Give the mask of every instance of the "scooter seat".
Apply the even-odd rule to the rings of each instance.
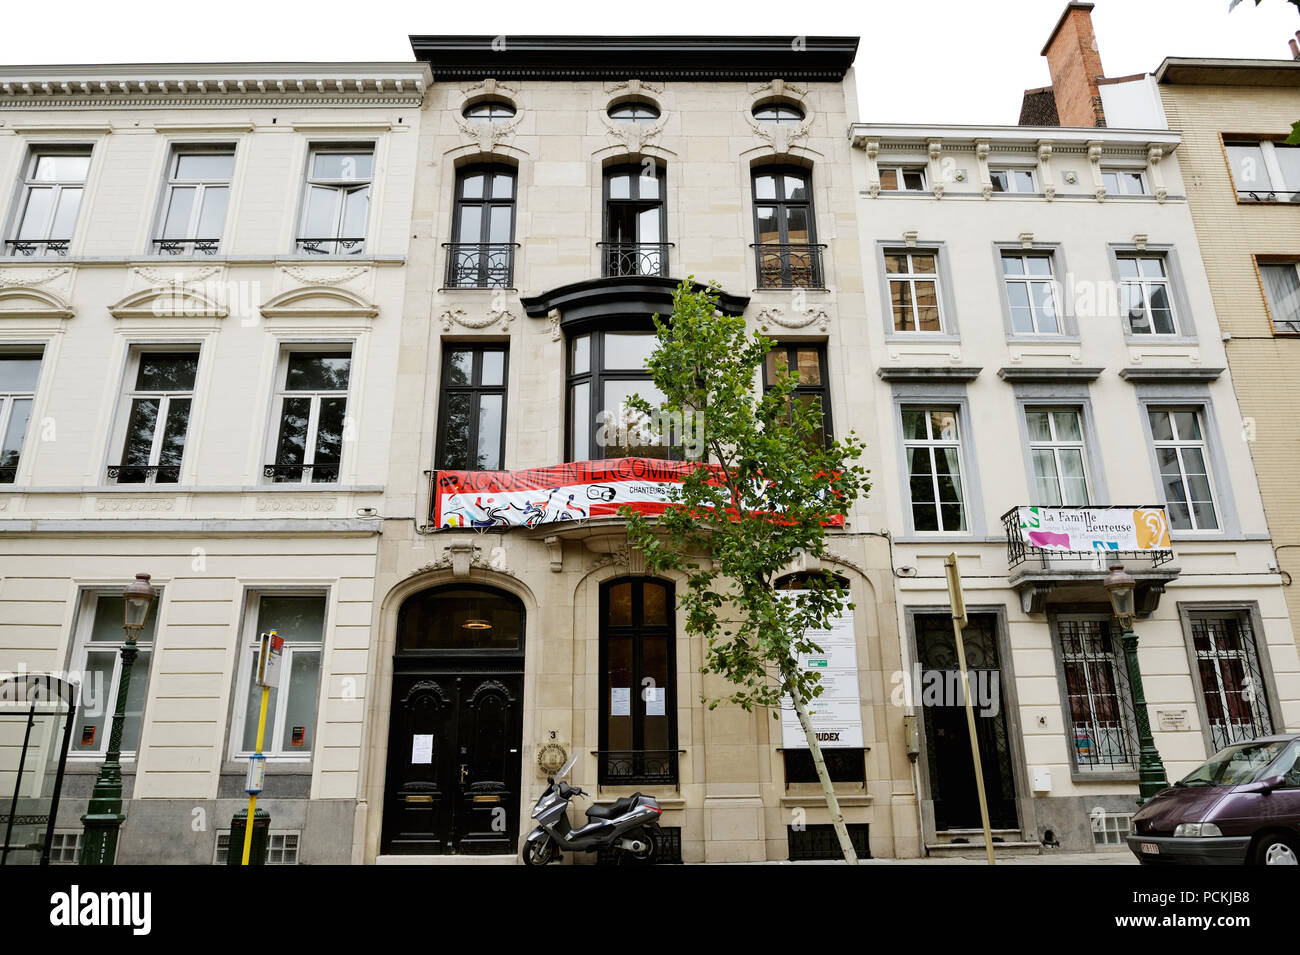
[[[586,809],[586,814],[589,819],[614,819],[631,811],[640,795],[636,793],[631,796],[620,798],[608,806],[594,805]]]

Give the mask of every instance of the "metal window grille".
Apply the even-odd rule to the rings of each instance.
[[[659,854],[656,860],[656,864],[682,864],[681,849],[681,827],[668,827],[660,826],[658,830],[659,844]],[[597,865],[612,865],[617,864],[617,854],[611,846],[597,850]]]
[[[1071,745],[1078,767],[1131,767],[1136,748],[1134,728],[1135,722],[1128,672],[1109,621],[1097,619],[1061,619],[1058,624],[1067,696],[1071,718]]]
[[[789,861],[839,860],[844,856],[832,824],[788,827]],[[848,835],[858,858],[870,858],[868,835],[869,825],[863,824],[847,824]]]
[[[50,853],[50,864],[79,864],[83,834],[82,830],[56,830],[52,839]]]
[[[1216,751],[1231,744],[1268,735],[1273,731],[1255,639],[1248,614],[1198,615],[1190,619],[1193,642],[1213,745]]]
[[[298,853],[300,841],[300,832],[295,830],[282,831],[269,832],[266,861],[268,865],[298,865]],[[226,865],[228,860],[230,830],[218,831],[214,859],[214,865]]]

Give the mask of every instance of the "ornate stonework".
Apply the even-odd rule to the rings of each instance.
[[[778,305],[764,305],[757,310],[756,318],[762,331],[766,331],[774,324],[785,328],[794,329],[805,328],[815,323],[819,331],[823,333],[828,332],[831,320],[831,316],[826,306],[815,303],[802,309],[793,309],[787,318],[784,308]]]
[[[96,501],[96,510],[107,512],[147,512],[174,511],[176,502],[174,498],[141,498],[131,499],[101,498]]]
[[[439,313],[438,318],[444,332],[451,332],[455,324],[467,329],[478,330],[486,328],[499,322],[503,329],[508,329],[515,317],[511,309],[490,309],[478,316],[470,316],[464,309],[448,306]]]
[[[260,512],[331,512],[336,510],[337,504],[337,499],[331,498],[323,499],[301,498],[280,498],[273,497],[256,499],[256,510]]]

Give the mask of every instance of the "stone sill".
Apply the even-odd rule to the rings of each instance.
[[[824,794],[799,794],[781,796],[781,808],[794,808],[798,807],[815,808],[825,808],[826,803]],[[874,800],[870,794],[860,793],[855,794],[841,793],[836,793],[836,799],[841,808],[864,807],[873,806]]]

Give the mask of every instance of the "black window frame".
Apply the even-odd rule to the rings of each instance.
[[[794,103],[782,100],[778,100],[757,104],[751,110],[751,115],[756,122],[778,125],[796,125],[804,121],[807,117],[806,111],[800,106]],[[760,116],[760,112],[775,111],[779,114],[773,117]],[[780,115],[783,110],[786,115]]]
[[[823,342],[790,342],[777,340],[770,352],[785,351],[786,366],[796,378],[796,385],[791,394],[792,400],[804,395],[812,395],[818,397],[821,403],[823,423],[823,446],[827,448],[834,439],[830,389],[828,378],[828,357],[827,344]],[[797,353],[800,349],[817,351],[819,375],[822,384],[815,386],[799,384],[798,377]],[[763,366],[763,386],[765,394],[775,383],[769,379],[768,365],[765,359]]]
[[[764,165],[751,168],[751,186],[757,288],[824,288],[824,273],[821,260],[821,246],[817,241],[813,192],[813,170],[807,167],[792,165]],[[808,226],[807,242],[791,243],[788,228],[788,209],[804,209]],[[777,242],[763,242],[758,212],[759,206],[775,206],[777,210]],[[788,175],[802,179],[807,198],[802,200],[785,197],[785,179]],[[777,197],[771,199],[760,199],[757,186],[760,178],[774,177]],[[808,278],[803,283],[795,282],[796,273],[806,271]],[[774,256],[777,268],[775,277],[779,280],[775,285],[771,280],[773,273],[771,262]],[[795,255],[803,256],[804,264],[796,264]],[[764,262],[769,261],[769,266],[765,271]]]
[[[504,163],[472,163],[456,169],[452,208],[451,240],[446,247],[448,251],[445,284],[448,289],[513,288],[515,238],[518,225],[518,171],[515,166]],[[462,211],[468,207],[478,207],[480,211],[480,235],[490,235],[491,209],[504,206],[510,207],[510,234],[505,242],[463,242],[461,235]],[[474,175],[484,175],[486,192],[491,189],[497,175],[508,175],[511,181],[511,192],[508,202],[489,193],[481,198],[466,198],[464,194],[466,181]],[[457,265],[464,246],[472,246],[475,265],[470,266]],[[476,280],[473,284],[461,280],[467,271],[472,271]],[[500,255],[504,266],[492,264],[493,257]],[[501,272],[500,280],[494,280],[494,272]]]
[[[657,187],[658,197],[650,201],[639,196],[640,184],[646,168],[645,163],[622,163],[605,167],[602,178],[602,276],[650,275],[665,276],[669,274],[668,259],[666,183],[666,169],[661,163],[653,162]],[[659,241],[651,243],[642,240],[638,226],[636,238],[629,242],[614,236],[611,229],[613,222],[611,211],[616,206],[659,208]],[[620,175],[630,175],[630,197],[625,199],[611,198],[611,180]],[[652,263],[650,270],[642,270],[641,262]]]
[[[506,121],[517,115],[517,109],[513,103],[501,98],[492,98],[471,103],[465,106],[462,112],[462,117],[472,122],[481,121],[491,123]],[[476,111],[486,108],[489,112],[487,116],[475,115]],[[493,115],[493,110],[502,109],[501,116]]]
[[[652,123],[662,117],[662,112],[657,104],[645,99],[632,99],[618,102],[610,105],[606,113],[610,120],[616,123],[636,124],[643,123]],[[621,117],[614,114],[627,109],[644,110],[650,115],[643,116]]]
[[[444,342],[441,366],[436,439],[435,470],[480,470],[476,462],[471,466],[456,464],[447,459],[447,419],[450,412],[449,399],[450,395],[470,395],[473,410],[470,416],[470,427],[466,445],[470,454],[477,454],[480,418],[477,413],[479,397],[490,395],[500,395],[502,400],[500,432],[498,450],[498,470],[505,470],[506,427],[508,410],[509,343]],[[467,351],[473,354],[470,384],[452,384],[450,374],[453,353]],[[483,357],[489,351],[503,355],[501,385],[482,385]]]

